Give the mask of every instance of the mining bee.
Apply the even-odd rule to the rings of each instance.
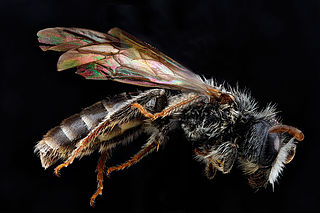
[[[140,41],[131,35],[118,28],[113,28],[106,33],[102,33],[87,29],[58,27],[45,29],[38,32],[38,39],[41,44],[40,48],[44,51],[51,50],[64,52],[58,60],[57,69],[60,71],[77,67],[76,73],[88,79],[108,80],[154,88],[141,92],[123,94],[103,100],[62,121],[61,124],[50,130],[35,147],[35,151],[40,155],[42,166],[46,169],[61,159],[65,161],[55,168],[55,174],[59,175],[61,169],[70,165],[76,158],[88,155],[97,150],[101,154],[97,167],[97,190],[92,196],[90,202],[92,207],[97,196],[102,194],[104,171],[108,176],[113,172],[127,168],[138,162],[149,153],[158,151],[159,147],[169,140],[168,134],[180,128],[194,148],[195,159],[205,164],[205,173],[209,178],[213,178],[217,170],[223,173],[229,173],[234,165],[238,166],[244,173],[252,187],[257,189],[270,183],[274,184],[285,164],[289,163],[295,155],[296,141],[302,141],[304,137],[303,133],[296,128],[280,123],[274,106],[269,105],[263,109],[259,109],[257,104],[248,93],[227,85],[218,85],[215,81],[206,79],[197,75],[148,44]],[[122,144],[130,143],[143,133],[150,136],[139,152],[122,164],[105,169],[105,163],[111,156],[111,150]]]

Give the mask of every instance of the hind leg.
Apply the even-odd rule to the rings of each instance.
[[[107,159],[109,156],[109,152],[107,151],[103,151],[101,154],[97,167],[97,178],[98,184],[96,192],[93,194],[90,200],[90,204],[93,208],[95,201],[95,200],[98,195],[102,195],[103,183],[103,175],[105,167],[105,163]]]
[[[132,103],[131,106],[133,108],[137,108],[140,112],[142,114],[146,117],[152,119],[150,120],[155,120],[159,118],[159,117],[162,118],[170,115],[174,112],[179,109],[182,109],[187,107],[201,97],[200,95],[194,95],[194,96],[187,98],[184,99],[180,102],[174,105],[166,107],[161,111],[153,114],[147,111],[143,106],[136,102]]]

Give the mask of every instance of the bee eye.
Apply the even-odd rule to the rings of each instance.
[[[278,153],[280,146],[280,140],[277,134],[271,133],[268,135],[268,140],[271,136],[271,140],[273,141],[274,148]]]
[[[259,161],[260,165],[265,166],[271,166],[277,155],[280,147],[280,140],[278,134],[274,133],[269,133],[266,138],[263,146],[262,149]]]

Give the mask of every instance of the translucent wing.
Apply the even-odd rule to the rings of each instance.
[[[221,92],[202,81],[200,77],[162,53],[149,45],[140,41],[131,35],[118,28],[112,28],[107,34],[85,29],[77,28],[48,28],[38,32],[39,42],[45,45],[40,46],[43,51],[49,50],[60,51],[64,51],[59,60],[57,66],[59,72],[70,68],[77,67],[77,73],[88,79],[112,80],[124,83],[133,84],[141,86],[195,91],[210,96],[220,97]]]

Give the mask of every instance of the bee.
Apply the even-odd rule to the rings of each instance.
[[[259,108],[257,102],[246,92],[228,85],[219,85],[213,80],[208,80],[199,76],[151,46],[118,28],[113,28],[106,33],[80,28],[65,28],[59,27],[45,29],[38,32],[38,39],[41,44],[40,48],[44,51],[50,50],[64,52],[60,57],[57,64],[58,71],[77,68],[76,72],[87,79],[104,80],[111,80],[123,83],[154,88],[141,92],[120,94],[114,97],[105,99],[64,120],[57,126],[51,129],[35,147],[35,151],[39,154],[42,166],[48,168],[59,160],[64,161],[54,169],[55,173],[58,177],[61,169],[73,163],[75,159],[97,151],[101,154],[97,167],[97,189],[90,199],[90,205],[93,206],[97,196],[102,194],[104,173],[109,176],[112,172],[125,169],[140,161],[143,157],[159,149],[168,139],[168,134],[180,128],[194,148],[195,159],[205,164],[205,173],[208,178],[213,178],[217,170],[225,174],[230,172],[234,165],[238,166],[247,178],[250,186],[256,189],[265,186],[269,183],[273,185],[279,176],[285,164],[289,163],[294,158],[296,147],[296,141],[302,141],[305,137],[299,129],[281,123],[274,106],[268,105],[264,108]],[[132,142],[142,134],[146,134],[150,136],[139,152],[122,164],[113,166],[106,169],[104,164],[111,156],[111,151],[120,145]]]

